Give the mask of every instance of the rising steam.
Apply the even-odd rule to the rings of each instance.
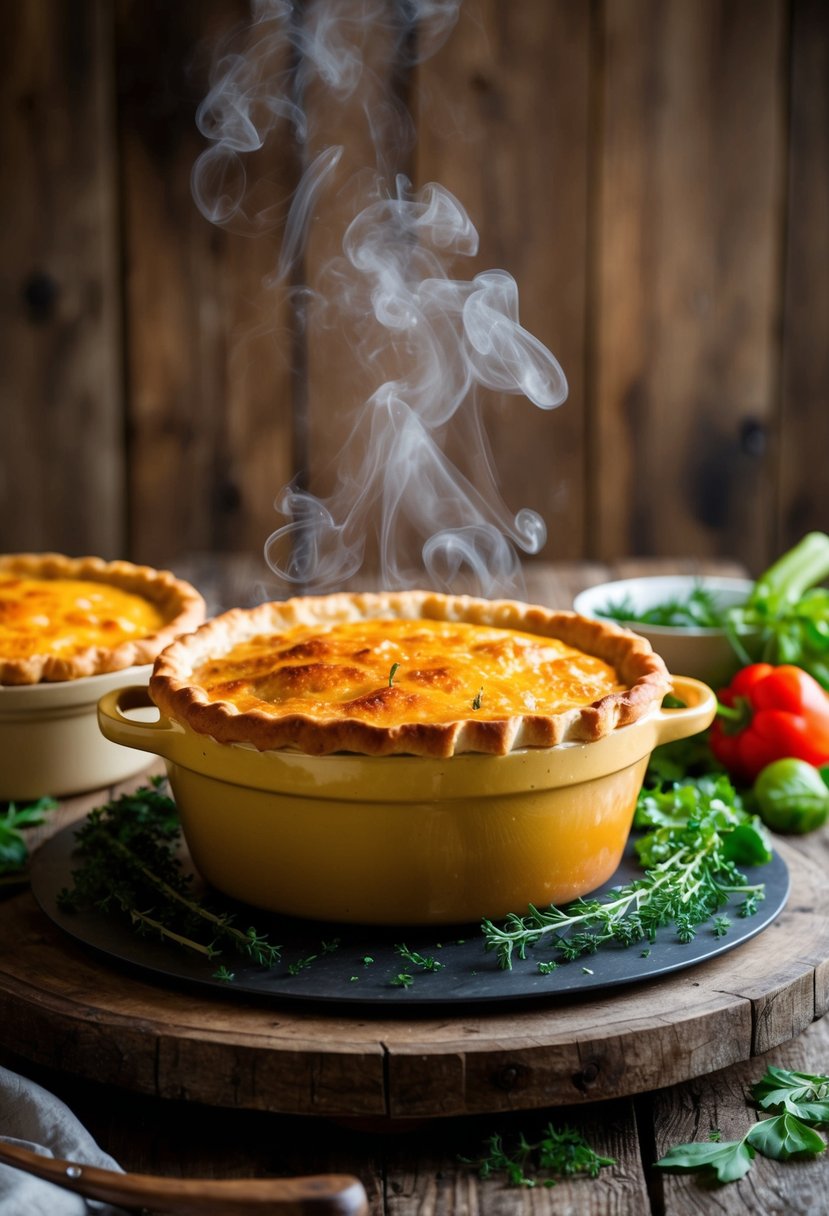
[[[325,300],[305,291],[321,308],[347,317],[355,335],[353,356],[374,373],[375,389],[356,410],[338,461],[336,487],[325,500],[294,486],[285,487],[275,504],[287,522],[273,533],[264,547],[270,567],[283,579],[306,590],[328,591],[355,579],[370,547],[378,551],[382,586],[455,588],[460,578],[483,595],[514,593],[523,586],[518,552],[538,553],[547,538],[543,519],[531,509],[512,514],[500,498],[477,408],[478,388],[523,396],[547,411],[566,400],[567,384],[555,357],[519,324],[517,283],[506,271],[494,270],[464,281],[449,276],[454,261],[477,254],[479,235],[459,201],[439,184],[428,184],[415,191],[403,175],[390,176],[378,150],[377,164],[343,239],[343,255],[325,273]],[[276,279],[286,281],[302,255],[311,218],[335,175],[343,149],[326,146],[309,162],[293,198],[252,212],[243,158],[286,124],[303,147],[314,141],[301,99],[313,80],[339,98],[361,95],[371,69],[361,51],[365,30],[389,23],[397,62],[425,57],[443,43],[457,20],[459,0],[362,0],[321,0],[305,6],[272,0],[255,6],[254,37],[246,54],[228,54],[218,62],[212,89],[199,110],[199,128],[211,143],[193,168],[193,192],[200,209],[212,221],[255,232],[285,222]],[[442,448],[448,425],[458,418],[480,451],[474,483],[450,462]],[[383,148],[404,149],[412,134],[407,114],[390,101],[382,108]],[[376,135],[378,108],[365,106],[371,132]],[[284,67],[289,44],[295,54],[292,72]],[[392,115],[396,141],[388,140]]]

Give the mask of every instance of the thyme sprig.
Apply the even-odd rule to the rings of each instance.
[[[403,959],[422,971],[431,972],[436,972],[443,969],[443,964],[431,955],[424,955],[419,952],[411,950],[403,943],[395,945],[394,949]]]
[[[569,1126],[557,1128],[551,1123],[547,1123],[538,1139],[530,1142],[522,1131],[517,1134],[514,1143],[506,1143],[500,1133],[493,1133],[485,1142],[485,1151],[477,1160],[461,1157],[461,1161],[476,1168],[480,1177],[484,1179],[502,1175],[507,1185],[514,1187],[534,1188],[539,1184],[548,1187],[556,1186],[557,1179],[582,1174],[595,1179],[603,1167],[615,1164],[615,1159],[599,1155],[588,1143],[579,1131]]]
[[[150,784],[92,811],[76,834],[76,853],[80,863],[72,872],[73,886],[60,892],[58,902],[67,912],[88,906],[104,912],[114,910],[128,917],[138,932],[149,933],[211,959],[230,949],[264,967],[273,967],[280,959],[282,947],[272,944],[252,926],[244,930],[235,927],[231,912],[217,912],[192,893],[192,875],[183,872],[177,853],[180,841],[179,821],[173,800],[162,792],[164,778],[154,778]]]
[[[332,954],[338,950],[341,944],[341,939],[337,937],[329,940],[322,940],[319,948],[317,952],[306,955],[295,960],[288,965],[288,973],[292,976],[296,976],[309,967],[322,956]]]
[[[645,788],[639,797],[634,825],[647,830],[635,844],[645,874],[598,897],[578,899],[562,908],[551,906],[543,911],[531,905],[526,915],[510,914],[501,926],[484,919],[482,929],[486,951],[495,951],[500,968],[511,969],[514,955],[524,960],[527,949],[543,941],[554,947],[564,962],[595,953],[608,942],[626,946],[645,940],[654,942],[658,928],[672,924],[680,941],[691,942],[699,925],[714,917],[731,899],[741,899],[737,911],[740,916],[753,915],[764,895],[764,884],[750,884],[738,866],[763,864],[771,859],[770,844],[760,821],[745,810],[738,795],[725,776],[708,775],[670,784],[669,788]],[[716,917],[712,929],[719,936],[728,928],[724,917]]]

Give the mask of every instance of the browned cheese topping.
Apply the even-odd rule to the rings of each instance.
[[[157,607],[141,596],[108,584],[85,580],[36,578],[0,573],[0,659],[14,660],[46,655],[60,658],[78,654],[92,647],[114,647],[125,641],[149,636],[163,624],[163,616]]]
[[[276,716],[301,715],[323,723],[351,718],[383,727],[405,723],[447,723],[469,718],[496,719],[518,715],[551,714],[590,703],[623,687],[611,665],[551,637],[464,622],[390,619],[353,621],[326,626],[297,626],[275,636],[259,636],[235,646],[226,655],[206,662],[192,673],[211,701],[227,701],[242,711],[263,710]]]

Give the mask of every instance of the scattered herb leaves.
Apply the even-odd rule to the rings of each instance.
[[[413,985],[414,981],[414,977],[408,972],[399,973],[389,981],[390,985],[394,987],[399,987],[407,989]]]
[[[472,702],[472,708],[475,710],[479,710],[482,706],[483,694],[484,690],[482,685],[479,689]]]
[[[398,670],[400,665],[397,661],[391,666],[388,678],[388,686],[389,688],[393,687],[393,684],[396,673]]]
[[[170,942],[213,959],[229,949],[263,967],[271,968],[280,960],[281,946],[273,945],[252,926],[244,930],[237,928],[230,913],[215,910],[191,893],[192,875],[184,874],[177,853],[180,840],[179,820],[173,800],[163,792],[164,778],[155,778],[152,783],[92,811],[76,834],[76,854],[80,864],[72,872],[73,886],[60,892],[58,902],[63,910],[72,911],[84,907],[126,915],[138,932],[152,933]]]
[[[812,1125],[829,1123],[829,1077],[785,1070],[770,1066],[761,1080],[752,1086],[751,1093],[758,1105],[772,1116],[753,1123],[741,1140],[722,1142],[718,1131],[711,1130],[709,1142],[693,1142],[674,1146],[654,1164],[668,1170],[712,1172],[720,1183],[738,1180],[747,1173],[757,1153],[777,1161],[813,1157],[825,1152],[826,1142]]]
[[[784,1160],[803,1155],[816,1155],[825,1151],[826,1144],[817,1131],[790,1113],[783,1113],[767,1119],[761,1120],[753,1125],[747,1134],[746,1140],[760,1153],[775,1160]]]
[[[694,585],[686,597],[670,597],[646,609],[640,609],[631,597],[625,595],[596,609],[596,615],[618,621],[653,625],[663,627],[723,628],[726,616],[715,595],[702,583]]]
[[[443,969],[443,964],[432,956],[426,956],[418,952],[409,950],[405,944],[397,944],[394,948],[397,953],[405,960],[422,971],[432,972],[436,972]]]
[[[672,1147],[655,1165],[660,1168],[668,1170],[685,1171],[708,1170],[713,1171],[718,1181],[723,1183],[738,1180],[744,1176],[750,1168],[756,1152],[744,1139],[739,1141],[699,1141]]]
[[[742,900],[736,909],[741,917],[753,914],[764,895],[764,884],[750,884],[739,866],[766,864],[772,856],[768,835],[757,817],[746,811],[740,797],[725,775],[707,774],[701,777],[644,787],[637,802],[635,826],[644,830],[635,845],[645,875],[598,897],[578,899],[560,909],[552,905],[544,911],[530,905],[528,915],[510,914],[500,926],[487,919],[481,924],[486,950],[495,951],[500,967],[511,970],[514,955],[525,959],[527,949],[541,942],[554,945],[562,961],[571,961],[594,953],[607,943],[625,946],[644,941],[653,943],[658,928],[672,924],[680,942],[691,942],[698,926],[715,917],[721,908],[735,898]],[[714,933],[722,934],[728,926],[721,915],[714,920]]]
[[[752,1087],[752,1095],[762,1109],[769,1110],[776,1109],[790,1113],[807,1122],[818,1123],[829,1123],[829,1077],[781,1069],[769,1065],[763,1078]]]
[[[522,1133],[518,1133],[514,1144],[507,1145],[499,1133],[492,1134],[485,1142],[485,1152],[477,1159],[461,1158],[462,1162],[477,1169],[480,1178],[485,1179],[503,1174],[507,1186],[533,1188],[540,1184],[552,1188],[560,1178],[583,1174],[596,1179],[603,1167],[615,1164],[615,1159],[599,1155],[587,1142],[581,1133],[569,1126],[556,1128],[548,1122],[537,1141],[529,1141]]]
[[[301,971],[307,969],[314,962],[321,957],[333,953],[338,950],[342,940],[338,938],[334,938],[329,941],[322,940],[318,951],[300,958],[289,964],[287,969],[290,976],[297,976]]]

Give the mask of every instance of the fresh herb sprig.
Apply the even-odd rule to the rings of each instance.
[[[429,972],[436,972],[443,969],[443,964],[432,955],[424,955],[419,952],[410,950],[404,943],[394,945],[394,949],[403,959],[422,971]]]
[[[295,977],[308,968],[321,957],[335,953],[341,945],[341,938],[334,938],[329,940],[322,940],[318,951],[301,957],[288,964],[288,974]]]
[[[554,906],[542,910],[530,905],[528,915],[510,914],[501,926],[485,919],[481,926],[486,950],[495,951],[500,968],[511,969],[514,956],[525,959],[527,949],[541,943],[554,946],[563,962],[591,954],[610,942],[624,946],[645,940],[653,942],[659,928],[672,924],[680,941],[692,941],[698,926],[707,921],[735,897],[740,899],[738,915],[753,915],[764,895],[764,884],[750,884],[738,866],[768,863],[772,856],[768,838],[759,820],[744,809],[738,794],[725,776],[708,775],[671,784],[668,788],[645,788],[639,796],[634,825],[646,830],[635,844],[645,874],[599,897],[575,900],[561,909]],[[726,924],[720,917],[714,925],[719,935]]]
[[[29,849],[24,830],[38,825],[44,822],[50,812],[58,806],[54,799],[44,797],[32,802],[19,805],[14,802],[0,803],[0,883],[11,882],[18,882],[25,871],[29,858]]]
[[[177,853],[180,841],[179,821],[173,800],[161,791],[165,779],[156,777],[152,783],[92,811],[76,834],[76,852],[79,864],[72,872],[73,886],[59,893],[59,904],[67,912],[84,907],[117,912],[129,918],[138,932],[152,933],[170,942],[213,959],[229,949],[263,967],[273,967],[280,959],[282,947],[272,944],[253,927],[237,929],[229,912],[215,911],[192,893],[192,875],[183,873]]]
[[[815,1156],[825,1151],[827,1144],[813,1126],[829,1122],[829,1077],[795,1072],[769,1067],[761,1080],[752,1087],[751,1093],[760,1108],[772,1113],[772,1117],[755,1122],[740,1140],[724,1142],[715,1131],[708,1141],[696,1141],[672,1147],[655,1165],[665,1170],[689,1172],[698,1170],[712,1174],[720,1184],[738,1180],[748,1172],[757,1153],[778,1161]]]
[[[540,1184],[551,1188],[562,1178],[582,1174],[595,1179],[603,1167],[615,1164],[615,1159],[599,1155],[587,1142],[581,1133],[568,1125],[558,1129],[548,1122],[538,1140],[529,1141],[523,1133],[518,1133],[514,1144],[506,1145],[500,1133],[494,1133],[485,1141],[485,1152],[477,1159],[461,1158],[462,1163],[475,1167],[482,1179],[503,1175],[507,1186],[533,1188]]]

